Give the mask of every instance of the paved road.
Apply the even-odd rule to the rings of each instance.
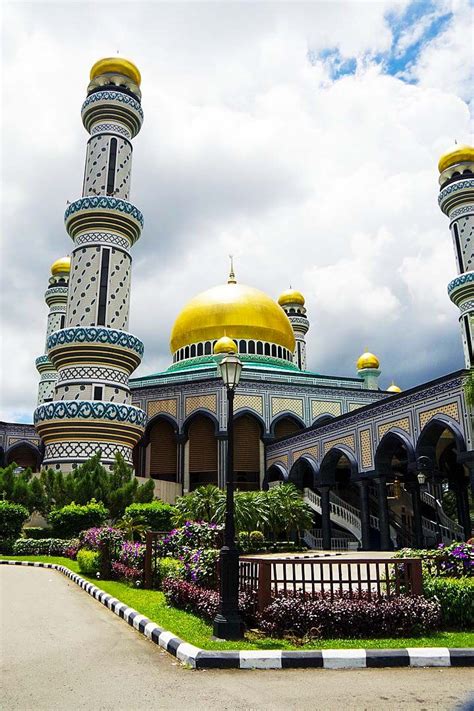
[[[455,709],[460,700],[466,700],[473,685],[472,669],[411,669],[334,671],[330,670],[244,671],[195,671],[184,669],[170,656],[148,641],[58,572],[42,569],[11,567],[0,567],[2,623],[1,637],[3,669],[1,711],[73,710],[79,709],[136,711],[162,709],[202,711],[239,710],[343,710],[362,709],[384,711],[403,709]]]

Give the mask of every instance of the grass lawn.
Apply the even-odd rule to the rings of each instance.
[[[195,615],[168,606],[162,592],[132,588],[120,582],[99,580],[80,574],[85,578],[167,630],[189,643],[201,648],[211,650],[260,649],[294,649],[377,648],[382,649],[412,647],[474,647],[474,632],[461,632],[452,631],[438,632],[425,637],[407,638],[331,639],[321,640],[297,646],[284,639],[262,638],[254,638],[251,634],[244,640],[236,642],[216,642],[212,640],[212,626]],[[79,573],[77,562],[64,557],[30,556],[15,556],[1,555],[0,559],[26,560],[57,563]]]

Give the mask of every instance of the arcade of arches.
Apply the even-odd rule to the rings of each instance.
[[[164,416],[158,416],[149,423],[144,438],[135,449],[134,462],[137,474],[163,481],[182,483],[184,493],[206,484],[224,485],[224,468],[226,445],[226,433],[218,431],[215,419],[206,413],[199,412],[190,418],[183,428],[183,433],[179,435],[177,425],[170,419]],[[265,435],[261,421],[250,412],[236,413],[234,421],[234,472],[236,487],[242,490],[255,490],[262,487],[265,469],[265,441],[290,435],[302,429],[303,425],[294,418],[285,416],[276,420],[272,429],[272,436]]]
[[[403,432],[389,432],[381,440],[376,451],[374,471],[363,475],[358,472],[358,466],[353,454],[336,447],[326,454],[320,465],[303,456],[295,462],[288,475],[288,479],[301,489],[310,488],[321,496],[321,515],[315,514],[315,528],[321,530],[325,548],[331,547],[331,537],[344,532],[331,520],[330,507],[341,503],[353,511],[360,520],[363,549],[367,549],[435,545],[443,540],[443,527],[449,526],[462,538],[467,539],[472,535],[470,516],[468,467],[463,463],[464,442],[461,436],[444,422],[434,420],[422,430],[415,450]],[[274,465],[267,472],[265,481],[269,484],[287,479],[280,465]],[[421,462],[426,469],[426,485],[421,486],[418,477]],[[442,508],[448,496],[452,504],[449,514]]]
[[[42,456],[40,450],[33,445],[27,442],[19,442],[8,449],[6,453],[3,456],[3,460],[4,466],[14,463],[19,467],[26,468],[30,468],[34,472],[40,471]]]

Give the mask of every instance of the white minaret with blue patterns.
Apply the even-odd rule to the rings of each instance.
[[[438,166],[440,174],[439,178],[440,190],[438,200],[440,208],[449,218],[458,275],[448,284],[448,293],[451,300],[459,309],[459,316],[466,369],[474,368],[474,146],[456,145],[453,150],[442,156]]]
[[[68,470],[101,450],[103,463],[111,466],[118,452],[132,465],[132,449],[144,432],[146,413],[130,404],[129,378],[141,361],[144,345],[128,331],[131,267],[131,248],[140,236],[143,225],[143,215],[129,200],[131,176],[132,140],[139,132],[143,120],[139,71],[131,62],[117,57],[99,60],[93,67],[86,99],[82,107],[82,121],[90,136],[87,146],[82,197],[68,206],[65,215],[66,228],[73,241],[65,327],[50,334],[47,342],[48,356],[58,373],[53,402],[40,405],[35,412],[35,427],[45,443],[44,466]]]

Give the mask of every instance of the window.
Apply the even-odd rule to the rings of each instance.
[[[253,341],[249,341],[248,346],[248,350],[249,354],[255,354],[255,342]]]
[[[459,269],[461,273],[464,272],[461,250],[460,246],[459,233],[457,224],[455,223],[453,226],[454,238],[456,253],[458,261]]]
[[[211,344],[209,341],[205,343],[204,349],[205,355],[210,355],[211,353]]]
[[[269,356],[270,354],[270,345],[269,343],[265,343],[264,346],[264,351],[265,355]]]
[[[97,325],[105,325],[106,321],[107,291],[108,287],[109,268],[110,254],[110,249],[102,249],[102,255],[100,276],[99,295],[98,310]]]
[[[202,356],[203,354],[203,343],[199,343],[197,346],[197,356]]]
[[[277,355],[277,349],[276,345],[272,344],[271,349],[271,355],[274,357],[278,356]]]
[[[115,173],[116,166],[117,146],[117,138],[112,138],[110,142],[109,157],[108,173],[107,178],[107,186],[106,191],[107,195],[114,195]]]
[[[263,355],[263,346],[262,342],[257,342],[257,345],[256,350],[257,354],[262,355]]]
[[[65,316],[66,315],[62,314],[60,320],[60,329],[63,329],[65,325]]]
[[[102,400],[103,398],[103,387],[101,386],[94,386],[93,391],[93,400]]]
[[[186,346],[185,349],[185,359],[189,358],[189,346]]]
[[[278,356],[278,358],[282,359],[282,347],[280,346],[278,346],[278,352],[277,350]]]
[[[241,340],[239,344],[239,352],[243,354],[247,353],[247,344],[245,340]]]
[[[195,357],[196,355],[196,345],[194,344],[192,345],[191,346],[190,353],[191,357]]]

